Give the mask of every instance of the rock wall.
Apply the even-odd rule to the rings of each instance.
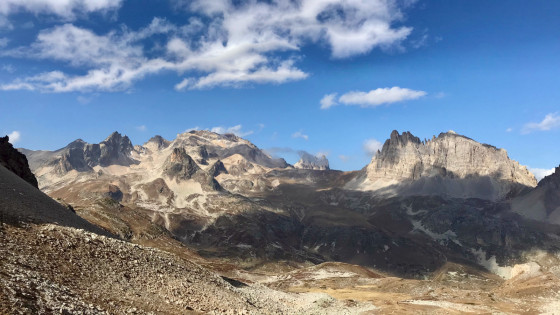
[[[9,136],[4,137],[0,138],[0,165],[2,165],[38,189],[38,184],[37,180],[35,176],[31,171],[29,167],[28,161],[25,155],[16,150],[13,146],[9,141]]]
[[[366,180],[369,184],[376,183],[377,188],[384,186],[421,181],[424,187],[432,185],[435,178],[439,181],[440,185],[457,186],[457,191],[462,190],[467,192],[476,188],[467,186],[484,184],[488,186],[486,190],[493,190],[492,197],[502,198],[520,187],[535,187],[537,182],[533,174],[517,162],[509,159],[506,150],[480,143],[451,131],[440,135],[429,140],[422,141],[409,132],[399,133],[395,130],[384,144],[382,150],[377,153],[366,168]],[[465,195],[460,197],[478,197]],[[433,187],[437,190],[442,187]]]

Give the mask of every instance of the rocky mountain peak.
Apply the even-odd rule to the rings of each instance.
[[[184,148],[174,148],[171,154],[169,155],[164,164],[164,174],[168,176],[177,180],[183,180],[190,179],[200,168],[196,163],[186,152]]]
[[[408,131],[403,132],[401,136],[397,130],[393,130],[391,134],[389,139],[385,142],[386,145],[395,146],[393,145],[405,146],[409,143],[416,144],[420,144],[421,140]]]
[[[472,139],[453,132],[442,133],[428,141],[423,141],[409,132],[400,133],[393,131],[389,139],[385,142],[381,151],[373,157],[371,162],[366,168],[366,186],[378,188],[393,185],[407,184],[420,181],[421,191],[454,194],[448,190],[452,188],[463,197],[478,197],[486,199],[500,199],[509,194],[512,190],[517,191],[513,186],[528,187],[536,187],[536,181],[533,175],[526,168],[515,161],[509,159],[505,150],[479,143]],[[451,180],[453,185],[444,181]],[[475,185],[474,181],[482,181]],[[488,186],[484,190],[481,186]],[[465,185],[473,187],[462,187]]]
[[[115,131],[109,135],[103,142],[107,142],[108,143],[118,141],[116,142],[120,142],[120,139],[122,139],[122,135],[117,131]]]
[[[149,139],[144,146],[146,146],[150,144],[153,144],[156,149],[161,149],[166,148],[169,146],[170,142],[159,135],[155,135],[155,136]]]
[[[99,144],[100,151],[99,160],[99,165],[103,166],[116,165],[122,165],[126,166],[137,163],[130,157],[130,153],[134,150],[134,148],[131,141],[127,136],[123,136],[119,133],[115,131],[107,138]],[[97,150],[95,147],[91,147],[92,151],[90,151],[96,155],[91,156],[94,160],[97,154],[95,154]]]
[[[208,172],[211,176],[215,177],[221,174],[228,174],[228,172],[223,163],[221,160],[217,160],[208,170]]]
[[[101,143],[119,150],[120,151],[126,152],[128,153],[133,150],[133,146],[131,140],[127,137],[129,136],[122,136],[119,132],[115,131],[108,137],[103,141]]]
[[[558,166],[557,168],[556,166],[554,173],[551,174],[543,178],[538,184],[539,187],[548,186],[552,186],[558,189],[560,189],[560,166]]]
[[[300,152],[300,160],[293,166],[299,169],[322,170],[329,170],[329,162],[325,155],[315,156],[310,154],[306,152]]]

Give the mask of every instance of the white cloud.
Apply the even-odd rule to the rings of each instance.
[[[13,25],[5,15],[0,14],[0,30],[13,30]]]
[[[113,10],[120,7],[122,0],[2,0],[0,3],[0,14],[5,16],[22,11],[26,11],[35,14],[52,14],[67,19],[74,19],[79,14],[91,13],[92,12]]]
[[[93,99],[93,97],[87,97],[83,95],[79,95],[76,99],[79,103],[85,105],[90,103]]]
[[[305,134],[301,131],[298,131],[292,134],[292,138],[301,138],[307,141],[309,138],[309,136]]]
[[[547,131],[558,128],[560,127],[560,116],[558,112],[554,113],[550,113],[546,115],[544,119],[540,122],[532,122],[525,124],[521,132],[525,134],[535,131]]]
[[[21,26],[22,29],[31,29],[35,27],[35,25],[32,21],[28,21],[24,23]]]
[[[375,107],[384,104],[389,104],[409,100],[417,99],[426,95],[426,92],[397,87],[390,88],[379,88],[368,92],[354,91],[346,93],[340,96],[339,102],[346,105],[357,105],[363,107]]]
[[[344,58],[366,53],[376,48],[386,49],[396,46],[410,34],[412,28],[395,26],[402,20],[401,8],[407,7],[394,0],[352,0],[250,1],[242,3],[231,0],[212,1],[202,0],[175,1],[177,5],[194,16],[183,25],[176,25],[157,17],[146,27],[133,31],[125,27],[102,34],[70,24],[66,24],[41,31],[33,44],[0,53],[16,58],[52,60],[71,66],[77,70],[66,73],[53,71],[22,78],[0,85],[0,89],[25,89],[46,92],[91,91],[110,91],[128,89],[136,80],[165,71],[175,72],[184,77],[175,86],[176,90],[211,88],[218,86],[237,87],[254,83],[269,83],[278,84],[307,78],[309,74],[297,67],[296,62],[303,57],[298,53],[301,47],[310,43],[329,46],[333,58]],[[22,10],[38,13],[50,13],[70,19],[80,13],[117,9],[122,1],[98,0],[93,1],[79,0],[5,0],[0,6],[0,12],[6,14]],[[157,44],[147,55],[146,39],[157,34],[164,35],[153,39]],[[60,74],[53,78],[52,73]]]
[[[242,125],[235,125],[237,126],[227,127],[219,126],[211,128],[210,132],[211,131],[220,134],[234,134],[239,137],[244,137],[252,134],[255,132],[248,130],[250,131],[243,131],[242,129]]]
[[[365,153],[369,156],[374,156],[377,152],[377,151],[382,149],[383,145],[382,143],[375,139],[368,139],[364,141],[363,145],[363,149]]]
[[[350,157],[346,155],[340,155],[338,156],[339,158],[342,162],[346,162],[350,160]]]
[[[4,37],[0,37],[0,48],[6,47],[9,42],[9,39]]]
[[[141,126],[137,126],[136,128],[138,131],[142,131],[142,132],[147,130],[147,127],[144,125],[139,125]]]
[[[196,127],[189,128],[184,131],[185,133],[193,131],[197,131],[201,129],[200,128],[199,126],[194,126]]]
[[[323,97],[320,102],[321,106],[321,109],[327,109],[337,104],[336,99],[337,93],[330,93],[332,94],[328,94]]]
[[[508,128],[504,131],[508,132],[508,133],[513,131],[513,128],[509,127],[511,128]]]
[[[534,174],[537,181],[539,181],[546,176],[550,175],[555,172],[555,168],[547,169],[537,168],[533,168],[529,167],[528,170]]]
[[[10,143],[14,144],[20,140],[21,139],[21,135],[19,131],[12,131],[12,132],[8,134],[9,140]]]
[[[448,95],[444,92],[439,92],[435,94],[434,97],[438,99],[441,99],[447,96]]]
[[[8,73],[13,73],[17,70],[16,69],[12,64],[5,64],[1,66],[1,70]]]

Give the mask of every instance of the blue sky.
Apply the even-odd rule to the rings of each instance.
[[[333,169],[359,170],[368,163],[372,153],[389,135],[392,130],[409,131],[423,139],[451,129],[482,142],[505,148],[510,157],[534,169],[548,170],[560,164],[560,82],[558,78],[560,71],[560,1],[493,1],[327,0],[323,1],[131,0],[3,0],[0,6],[0,133],[11,134],[16,146],[32,149],[57,149],[78,138],[98,143],[115,129],[129,136],[135,144],[141,144],[157,133],[169,139],[190,128],[234,132],[295,164],[298,150],[327,154]]]

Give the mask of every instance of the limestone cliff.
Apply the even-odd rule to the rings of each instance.
[[[322,170],[328,170],[330,169],[329,165],[329,161],[327,159],[325,155],[317,156],[312,155],[306,152],[301,152],[301,156],[299,161],[293,166],[299,169]]]
[[[535,187],[537,183],[533,174],[517,162],[509,159],[506,150],[483,144],[454,132],[441,133],[438,137],[434,137],[430,140],[422,141],[409,132],[400,133],[393,131],[390,137],[384,144],[382,150],[375,155],[365,170],[365,179],[361,188],[373,190],[394,185],[413,184],[414,190],[419,194],[446,194],[458,197],[473,197],[487,199],[501,199],[516,194],[525,187]]]

